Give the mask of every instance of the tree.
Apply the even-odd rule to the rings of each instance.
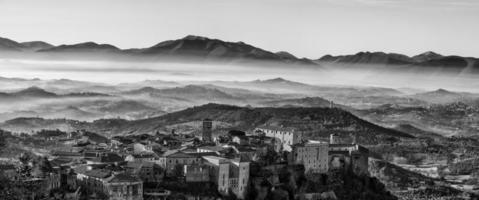
[[[27,152],[25,153],[20,154],[19,158],[18,158],[20,162],[24,165],[28,165],[29,163],[33,158],[34,157],[30,154],[32,153]]]

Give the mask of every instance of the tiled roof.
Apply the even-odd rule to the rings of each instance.
[[[106,152],[108,153],[100,153],[99,157],[95,157],[91,159],[92,161],[106,163],[110,163],[121,162],[125,160],[122,157],[115,153],[111,152]]]
[[[80,157],[83,155],[81,153],[75,152],[60,151],[56,151],[52,153],[53,156],[57,156],[62,157],[60,156],[67,157],[71,157],[75,156]]]
[[[211,156],[218,156],[218,154],[214,152],[194,152],[188,153],[190,152],[184,152],[191,155],[192,155],[196,157]]]
[[[201,146],[203,147],[198,147],[198,149],[201,149],[211,151],[220,151],[225,149],[225,147],[219,146]]]
[[[260,126],[256,128],[263,129],[272,130],[276,131],[289,132],[293,132],[295,129],[291,127],[284,127],[272,126],[262,125],[264,126]]]
[[[135,158],[157,158],[158,156],[154,153],[140,153],[138,154],[133,154],[131,155]]]
[[[54,159],[49,162],[54,166],[58,166],[60,165],[69,163],[73,161],[74,160],[70,158],[61,157]]]
[[[166,156],[168,158],[193,158],[198,157],[194,155],[181,152],[177,152]]]
[[[106,178],[110,176],[111,175],[111,171],[110,170],[98,169],[95,169],[87,171],[86,170],[85,175],[92,177],[99,178]]]
[[[155,163],[151,162],[139,162],[133,161],[135,162],[128,162],[127,165],[128,168],[139,169],[143,167],[151,168],[155,166]]]
[[[204,156],[202,157],[206,162],[207,163],[211,163],[213,165],[217,166],[223,161],[230,161],[227,159],[222,157],[216,156]]]

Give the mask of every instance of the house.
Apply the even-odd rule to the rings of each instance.
[[[171,148],[177,148],[181,146],[182,142],[178,138],[171,136],[168,135],[160,139],[159,142],[161,144],[164,146]]]
[[[77,175],[77,179],[79,186],[83,187],[88,191],[92,193],[98,193],[102,194],[107,195],[109,200],[143,200],[143,183],[141,179],[137,177],[124,173],[113,173],[112,171],[103,169],[94,169],[90,166],[81,166],[74,169]]]
[[[270,151],[271,150],[278,152],[282,149],[282,145],[281,141],[277,138],[264,136],[265,135],[250,135],[246,137],[250,138],[249,139],[249,143],[250,145],[261,146],[266,145]]]
[[[128,162],[125,167],[127,172],[134,175],[138,176],[144,182],[160,182],[163,178],[163,171],[164,171],[158,164],[151,162],[141,162],[136,161],[132,162]]]
[[[160,158],[156,153],[152,152],[144,152],[140,153],[129,155],[125,158],[125,160],[131,162],[135,161],[140,162],[153,162],[159,164],[160,162]]]
[[[175,168],[177,166],[181,166],[195,164],[200,164],[201,162],[201,157],[198,156],[194,154],[189,154],[178,151],[169,151],[171,152],[166,152],[161,156],[160,157],[159,163],[161,167],[165,169],[168,172],[172,172]]]
[[[290,151],[292,150],[291,146],[302,142],[303,134],[303,132],[299,129],[290,127],[272,126],[261,126],[256,128],[254,132],[264,136],[277,138],[282,145],[282,150],[291,152]]]
[[[86,151],[88,152],[84,152],[84,157],[88,164],[114,164],[116,165],[125,161],[123,157],[114,152],[100,151]]]

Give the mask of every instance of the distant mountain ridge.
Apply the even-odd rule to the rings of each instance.
[[[479,71],[479,58],[468,57],[454,56],[444,56],[440,54],[430,51],[411,57],[401,54],[394,53],[374,52],[360,52],[356,54],[350,55],[342,55],[338,56],[326,55],[317,60],[319,62],[337,63],[352,64],[367,64],[390,65],[404,65],[424,67],[442,67],[445,69],[459,69],[470,68],[475,71]]]
[[[45,42],[39,41],[24,42],[20,43],[10,39],[0,37],[0,52],[12,52],[33,51],[37,51],[41,49],[50,48],[54,46]]]
[[[95,52],[99,51],[110,52],[118,52],[121,50],[120,49],[112,45],[108,44],[98,44],[94,42],[84,42],[86,43],[81,43],[77,44],[69,45],[52,46],[52,47],[39,50],[41,52],[58,52],[56,53],[65,52]]]
[[[111,96],[107,94],[106,94],[91,92],[72,93],[64,94],[62,95],[47,91],[39,87],[33,86],[14,92],[7,93],[5,92],[0,92],[0,101],[4,98],[9,99],[15,99],[19,100],[19,98],[46,98],[65,97],[102,97]]]
[[[456,92],[450,91],[443,89],[438,89],[438,90],[420,93],[415,94],[409,96],[412,98],[436,104],[445,104],[457,102],[461,102],[468,103],[473,101],[479,99],[479,94],[474,93],[462,92]]]
[[[479,58],[456,56],[446,56],[430,51],[410,57],[402,54],[395,53],[373,52],[360,52],[350,55],[342,55],[338,56],[326,55],[318,59],[299,58],[285,51],[273,52],[265,50],[243,42],[231,42],[199,36],[191,35],[179,39],[160,42],[150,47],[133,49],[122,49],[110,44],[101,44],[93,42],[87,42],[75,44],[65,44],[56,46],[40,41],[26,42],[20,43],[10,39],[4,38],[0,38],[0,55],[27,52],[34,52],[41,58],[80,58],[87,59],[93,57],[97,59],[144,59],[156,61],[160,60],[179,59],[183,61],[215,61],[233,63],[269,62],[285,64],[295,64],[317,66],[323,63],[369,64],[394,65],[405,65],[427,67],[440,67],[456,69],[466,69],[474,72],[479,71]]]
[[[7,52],[22,52],[26,50],[37,53],[41,57],[47,56],[47,58],[64,58],[73,57],[71,58],[98,57],[111,58],[111,56],[119,56],[124,59],[130,58],[141,59],[183,59],[187,58],[196,61],[205,61],[238,62],[242,63],[256,61],[269,62],[287,64],[296,64],[317,66],[318,64],[308,59],[300,59],[289,53],[285,52],[274,53],[242,42],[231,42],[199,36],[189,35],[186,37],[174,40],[166,40],[148,48],[128,49],[121,49],[113,45],[107,44],[100,44],[93,42],[87,42],[75,44],[65,44],[56,46],[40,41],[20,43],[6,38],[0,38],[0,50]]]

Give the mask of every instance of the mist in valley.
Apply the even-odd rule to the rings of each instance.
[[[290,65],[286,66],[272,63],[268,64],[263,63],[257,64],[240,65],[233,63],[203,63],[199,64],[191,63],[165,62],[130,62],[100,61],[83,61],[61,60],[57,61],[45,60],[33,60],[1,59],[0,64],[3,77],[17,77],[33,79],[67,79],[92,82],[113,85],[123,83],[132,83],[147,80],[158,80],[191,83],[215,81],[251,81],[257,79],[270,79],[279,77],[289,80],[316,85],[336,86],[375,87],[383,87],[401,89],[435,90],[441,88],[454,91],[479,92],[479,83],[475,83],[478,78],[478,74],[464,73],[456,71],[446,71],[441,69],[412,67],[408,66],[376,65],[355,65],[322,63],[317,66]],[[29,83],[21,84],[14,84],[2,83],[1,91],[19,89],[29,86]]]

